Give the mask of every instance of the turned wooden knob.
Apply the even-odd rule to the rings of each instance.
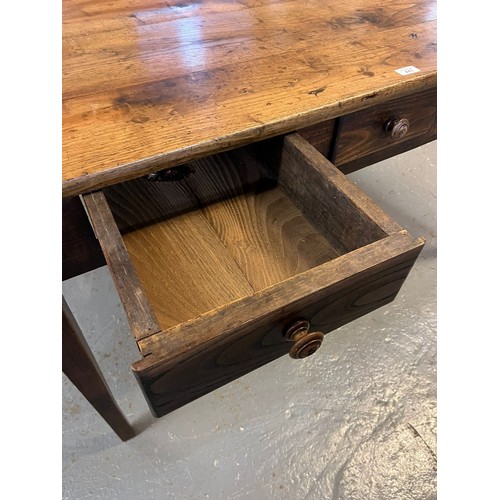
[[[396,119],[392,118],[385,123],[384,128],[386,133],[390,134],[393,140],[398,140],[405,136],[409,130],[410,125],[409,120],[404,118],[402,119]]]
[[[320,346],[324,338],[324,334],[320,332],[309,332],[310,325],[308,321],[300,320],[292,324],[284,333],[285,338],[293,343],[289,353],[290,357],[294,359],[299,359],[307,357],[314,353]]]

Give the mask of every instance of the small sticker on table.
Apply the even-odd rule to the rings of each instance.
[[[413,66],[406,66],[408,67],[399,68],[394,71],[403,76],[411,74],[418,72],[421,70]]]

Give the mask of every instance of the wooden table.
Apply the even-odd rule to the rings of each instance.
[[[436,138],[436,1],[427,0],[218,0],[110,0],[67,0],[63,1],[63,280],[106,264],[78,196],[217,153],[297,131],[345,173],[418,146]],[[63,370],[124,440],[134,435],[113,399],[69,309],[63,305]]]

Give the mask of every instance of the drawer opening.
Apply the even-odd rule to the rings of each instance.
[[[164,182],[138,179],[82,196],[142,356],[132,367],[154,415],[160,416],[288,352],[291,344],[282,334],[296,319],[307,319],[312,331],[327,333],[393,300],[409,272],[424,243],[422,239],[414,239],[387,215],[303,138],[294,133],[277,142],[278,152],[257,147],[239,149],[191,162]]]
[[[308,170],[297,166],[297,162],[285,152],[277,175],[270,172],[245,148],[191,162],[179,170],[186,178],[179,180],[154,181],[142,178],[104,189],[104,193],[133,265],[162,330],[178,325],[306,271],[386,235],[373,221],[362,216],[361,211],[340,192],[319,193],[317,183]],[[315,185],[316,193],[310,193],[303,189],[308,184]]]

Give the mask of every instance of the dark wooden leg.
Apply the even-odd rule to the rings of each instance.
[[[92,353],[75,319],[63,296],[62,319],[62,363],[63,371],[66,375],[110,426],[121,439],[125,441],[133,437],[135,432],[120,410],[107,385]]]

